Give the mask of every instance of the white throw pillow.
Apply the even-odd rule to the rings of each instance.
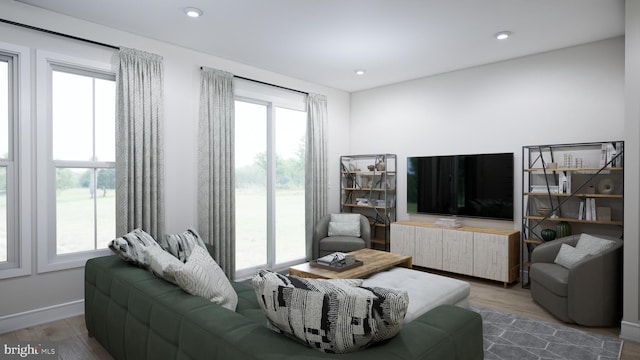
[[[361,236],[360,227],[360,222],[355,223],[353,222],[329,222],[328,232],[328,236],[348,236],[359,237]]]
[[[186,263],[178,267],[171,266],[166,270],[173,275],[178,285],[184,290],[190,294],[203,297],[228,309],[235,311],[237,305],[238,299],[237,295],[231,284],[222,270],[209,253],[200,246],[195,246]]]
[[[337,280],[299,278],[262,270],[252,280],[259,303],[269,321],[268,325],[272,329],[303,342],[308,346],[327,353],[345,353],[360,350],[377,342],[394,337],[401,330],[408,305],[408,296],[406,291],[375,287],[369,288],[359,286],[363,280],[359,279],[335,279]]]
[[[342,223],[347,222],[347,223],[351,222],[355,222],[359,223],[361,215],[356,213],[340,213],[338,214],[331,214],[330,221],[336,223],[340,222]]]
[[[588,252],[575,248],[567,244],[562,244],[560,249],[554,261],[554,263],[558,264],[568,269],[570,269],[574,267],[576,263],[591,255]]]
[[[596,237],[588,234],[582,233],[576,245],[576,248],[592,255],[598,255],[615,246],[615,242],[608,240]]]
[[[146,255],[152,272],[158,276],[172,283],[177,284],[177,283],[173,275],[176,270],[184,265],[180,260],[168,252],[158,246],[156,247],[148,247],[146,251]],[[168,271],[172,266],[174,271]]]
[[[328,230],[328,236],[348,236],[359,237],[361,236],[360,227],[360,223],[361,215],[356,213],[341,213],[337,214],[331,214],[330,219]]]

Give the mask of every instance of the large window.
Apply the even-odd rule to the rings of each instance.
[[[29,49],[5,43],[0,43],[0,278],[5,278],[24,275],[30,273],[31,268],[30,257],[30,194],[27,188],[21,188],[21,179],[27,179],[30,166],[28,146],[30,130],[29,119],[29,78],[28,74],[29,54]]]
[[[49,145],[42,155],[42,171],[47,174],[42,182],[46,204],[48,222],[45,258],[39,255],[39,272],[81,265],[87,257],[94,256],[96,250],[106,249],[108,242],[115,237],[115,78],[113,74],[99,69],[61,62],[47,58],[38,63],[46,69],[42,73],[48,81],[46,96],[49,110],[46,114],[46,127],[49,131],[41,134]]]
[[[304,172],[306,121],[306,113],[302,111],[304,104],[301,100],[296,106],[281,103],[275,97],[265,97],[261,99],[238,98],[235,104],[235,127],[236,229],[236,276],[241,277],[252,273],[259,268],[277,269],[302,260],[305,256],[305,209]]]

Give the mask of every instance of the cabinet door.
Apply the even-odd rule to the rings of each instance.
[[[473,275],[473,232],[452,230],[444,229],[442,243],[443,247],[442,270],[468,275]]]
[[[504,235],[489,234],[483,233],[474,233],[474,258],[473,275],[478,277],[505,282],[509,281],[508,277],[509,273],[508,264],[509,257],[508,250],[509,246],[508,241],[508,237]]]
[[[415,254],[413,260],[413,264],[420,266],[441,270],[442,270],[442,235],[443,237],[442,229],[429,228],[425,227],[416,227],[416,231]]]
[[[391,224],[390,229],[390,251],[397,254],[413,256],[415,255],[415,228],[417,227],[412,226],[395,224]]]

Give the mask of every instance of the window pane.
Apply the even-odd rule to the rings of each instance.
[[[90,161],[93,157],[93,79],[85,76],[57,71],[52,71],[52,108],[53,160],[73,160]]]
[[[115,220],[115,169],[99,169],[97,172],[96,207],[97,249],[107,248],[109,241],[115,238],[115,231],[116,227]]]
[[[8,159],[9,143],[9,65],[7,61],[0,61],[0,158]]]
[[[306,114],[305,112],[280,108],[276,108],[275,131],[276,171],[276,198],[275,202],[276,208],[276,263],[305,258],[305,194],[304,189],[305,155]]]
[[[94,223],[95,215],[94,196],[95,192],[94,171],[90,169],[64,168],[56,168],[56,224],[57,254],[62,254],[80,251],[92,250],[95,248],[94,241],[94,234],[95,230]]]
[[[102,161],[115,162],[115,111],[116,95],[115,82],[110,80],[96,79],[95,87],[96,93],[96,113],[95,122],[96,161]]]
[[[7,243],[8,236],[7,225],[8,221],[7,212],[7,167],[0,167],[0,262],[8,261],[8,255],[7,257],[8,247],[8,241]]]
[[[235,105],[235,140],[236,222],[236,269],[242,269],[267,264],[267,199],[266,176],[267,124],[267,106],[237,101]]]

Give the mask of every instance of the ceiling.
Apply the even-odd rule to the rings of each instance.
[[[289,76],[351,92],[575,45],[624,35],[624,0],[134,0],[18,0],[21,2],[217,56]],[[202,10],[203,15],[195,19],[186,17],[182,9],[193,6]],[[507,29],[514,34],[507,40],[497,41],[493,34]],[[365,69],[366,73],[360,76],[355,74],[355,69]]]

